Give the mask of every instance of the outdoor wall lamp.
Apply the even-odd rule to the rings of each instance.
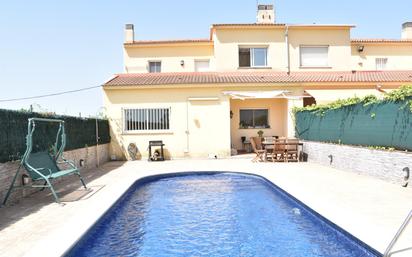
[[[184,60],[181,60],[180,63],[180,64],[183,68],[184,64]]]
[[[408,185],[408,181],[410,177],[410,169],[408,167],[404,167],[403,169],[404,175],[404,183],[402,185],[403,187],[407,187]]]
[[[357,49],[359,53],[364,51],[364,45],[361,45],[357,46]]]
[[[330,155],[328,155],[329,160],[330,158],[329,162],[330,160],[330,165],[332,165],[333,161],[333,157],[331,153]]]
[[[232,119],[234,114],[233,111],[230,111],[230,119]]]

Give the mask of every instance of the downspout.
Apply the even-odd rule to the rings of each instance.
[[[189,152],[189,99],[187,99],[186,104],[186,129],[185,134],[186,132],[186,147],[184,151],[185,154],[188,154]]]
[[[96,150],[96,167],[99,167],[99,149],[98,151],[99,143],[99,132],[98,123],[97,116],[95,120],[96,130],[96,148],[95,146]]]
[[[285,34],[285,38],[287,53],[287,74],[290,75],[290,55],[289,38],[289,25],[286,25]]]

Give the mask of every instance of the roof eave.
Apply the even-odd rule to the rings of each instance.
[[[207,46],[209,45],[213,45],[213,41],[212,41],[208,39],[203,39],[205,40],[169,40],[149,41],[136,41],[132,43],[123,43],[124,47],[149,47],[170,46],[189,46],[191,45],[196,46],[203,45]]]

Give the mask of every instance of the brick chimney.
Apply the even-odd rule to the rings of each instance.
[[[404,24],[403,22],[402,29],[402,39],[408,40],[412,40],[412,22],[405,22]]]
[[[256,22],[260,24],[274,24],[275,22],[275,17],[274,6],[272,5],[258,5],[257,16],[257,20]]]
[[[132,24],[126,24],[125,27],[125,43],[133,43],[134,41],[134,25]]]

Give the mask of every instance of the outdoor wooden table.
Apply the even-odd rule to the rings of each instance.
[[[303,151],[303,143],[301,142],[295,143],[297,142],[279,142],[273,141],[275,142],[262,142],[262,147],[267,150],[271,150],[275,148],[273,147],[276,145],[285,145],[283,146],[292,145],[297,145],[301,147],[301,151]],[[300,158],[299,152],[299,147],[298,150],[298,161]],[[265,157],[265,162],[266,160],[266,155]],[[287,151],[286,149],[285,153]],[[270,146],[269,148],[267,147]]]

